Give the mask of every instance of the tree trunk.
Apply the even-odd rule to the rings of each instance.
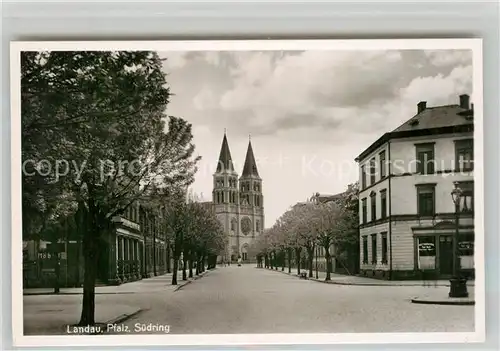
[[[167,244],[166,251],[166,267],[167,273],[171,273],[171,251],[170,244]]]
[[[200,269],[201,263],[199,251],[196,255],[196,263],[197,261],[195,273],[197,276],[200,274]]]
[[[193,259],[195,259],[194,254],[193,252],[191,255],[190,253],[189,262],[189,278],[193,278]]]
[[[291,273],[291,269],[292,251],[291,249],[287,249],[288,266],[288,273]]]
[[[84,275],[83,294],[82,309],[81,316],[79,324],[80,326],[95,325],[95,292],[96,270],[96,260],[94,254],[87,254],[84,258]]]
[[[331,256],[329,252],[329,245],[325,246],[324,247],[325,251],[326,267],[326,276],[325,280],[328,281],[332,280],[331,279],[331,272],[332,268],[331,261]]]
[[[183,258],[182,276],[182,280],[187,280],[187,269],[186,269],[188,257],[186,253],[184,251]]]
[[[280,253],[281,259],[280,257],[281,265],[281,269],[282,267],[281,271],[284,271],[286,263],[286,254],[284,250],[283,249]]]
[[[203,273],[205,270],[205,254],[202,254],[200,258],[200,273]]]
[[[301,275],[300,274],[301,270],[301,248],[295,248],[295,251],[296,257],[295,257],[297,265],[297,274]]]
[[[309,275],[308,273],[309,278],[312,278],[313,276],[313,269],[314,251],[314,246],[310,247],[312,248],[307,248],[308,257],[308,261]]]
[[[172,285],[177,285],[177,279],[178,269],[178,265],[180,257],[175,255],[174,255],[172,280]]]
[[[94,234],[95,227],[90,224],[90,228],[85,228],[84,236],[83,240],[84,268],[83,296],[82,305],[82,310],[79,324],[80,326],[95,325],[95,286],[97,269],[98,235]]]

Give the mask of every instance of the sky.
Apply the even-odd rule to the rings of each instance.
[[[469,94],[474,103],[472,91],[472,52],[467,50],[331,51],[239,51],[229,52],[215,51],[161,52],[168,83],[173,94],[166,114],[184,118],[192,124],[196,153],[202,157],[192,190],[206,201],[211,200],[213,178],[225,129],[236,171],[241,175],[250,135],[259,173],[263,182],[265,226],[269,227],[291,206],[310,197],[315,193],[334,194],[344,191],[348,184],[358,181],[358,167],[354,159],[384,133],[393,130],[416,114],[418,101],[427,101],[428,107],[458,103],[460,94]]]

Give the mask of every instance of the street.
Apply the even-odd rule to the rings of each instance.
[[[301,279],[277,272],[256,268],[252,265],[234,266],[220,267],[165,298],[161,293],[148,294],[145,303],[150,307],[125,322],[123,329],[133,333],[146,326],[164,328],[168,326],[168,331],[175,334],[284,333],[304,333],[393,332],[465,332],[474,330],[474,306],[419,305],[410,303],[410,299],[431,289],[438,289],[447,297],[448,287],[433,288],[417,286],[361,286],[326,284]],[[164,331],[145,331],[141,333],[163,333]],[[120,295],[120,299],[132,298],[130,295]],[[134,296],[135,301],[139,301],[139,296]]]

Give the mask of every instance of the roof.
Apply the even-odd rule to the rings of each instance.
[[[460,107],[459,105],[444,105],[446,106],[430,107],[426,108],[421,112],[417,114],[397,128],[390,132],[384,134],[360,154],[355,160],[358,162],[366,157],[382,145],[392,139],[417,136],[432,135],[467,132],[472,132],[474,124],[473,119],[473,110]]]
[[[216,172],[220,172],[227,171],[233,172],[234,168],[230,151],[227,139],[225,132],[224,134],[221,149]]]
[[[455,125],[470,124],[473,122],[465,118],[460,114],[468,110],[456,105],[447,105],[445,106],[431,107],[427,108],[410,119],[397,128],[392,131],[394,132],[407,131],[411,130],[426,129],[443,127]]]
[[[243,170],[242,175],[242,177],[250,176],[254,176],[259,177],[259,176],[255,159],[251,143],[251,141],[249,141],[248,147]]]
[[[329,195],[317,193],[311,198],[311,200],[317,201],[321,203],[328,203],[328,202],[340,200],[344,194],[345,193],[341,193],[333,195]]]

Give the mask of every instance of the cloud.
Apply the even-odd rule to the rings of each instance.
[[[165,71],[169,73],[168,80],[174,94],[168,108],[170,114],[182,117],[192,123],[196,151],[203,157],[193,188],[210,198],[213,184],[212,173],[219,154],[223,133],[226,127],[232,156],[239,169],[243,162],[250,133],[256,158],[260,160],[259,171],[262,176],[266,211],[266,226],[270,226],[279,215],[295,202],[303,200],[314,192],[335,193],[343,191],[348,183],[356,180],[358,170],[354,158],[384,133],[394,129],[414,115],[419,101],[427,101],[429,106],[458,103],[458,95],[465,93],[472,95],[472,61],[470,52],[449,50],[407,50],[403,51],[330,51],[216,52],[162,53],[162,57],[170,58],[165,64]],[[304,173],[303,159],[314,159],[311,169]]]
[[[415,78],[401,93],[401,100],[408,104],[412,102],[415,104],[419,101],[427,101],[430,106],[435,106],[453,103],[458,104],[458,95],[465,93],[472,94],[472,65],[467,66],[459,66],[454,68],[449,75],[439,74],[435,76],[419,77]]]
[[[463,65],[467,65],[472,63],[472,50],[425,50],[424,53],[429,59],[431,64],[438,67],[450,66]]]
[[[207,86],[203,86],[203,87],[193,99],[193,107],[200,111],[204,111],[214,109],[220,107],[219,102],[215,95],[213,90]]]
[[[187,61],[186,57],[188,53],[189,52],[181,51],[169,51],[163,65],[167,72],[173,70],[179,69],[185,66],[188,61]]]

